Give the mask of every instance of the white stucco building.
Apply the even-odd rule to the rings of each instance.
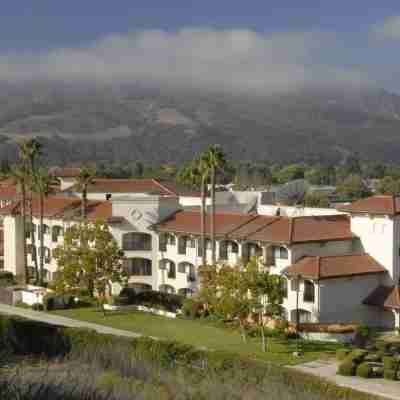
[[[218,261],[232,265],[255,256],[270,273],[286,276],[284,307],[288,320],[295,321],[298,308],[301,321],[328,323],[345,322],[358,322],[374,326],[399,327],[400,293],[398,288],[400,272],[400,200],[391,196],[375,196],[345,206],[340,210],[306,209],[279,207],[259,207],[257,213],[239,213],[219,211],[216,215],[216,252]],[[107,222],[126,258],[125,265],[130,277],[130,285],[188,295],[199,289],[198,268],[202,262],[200,242],[200,214],[198,210],[183,209],[184,197],[168,189],[150,190],[148,180],[129,182],[118,180],[97,180],[97,188],[89,190],[88,220],[102,219]],[[45,200],[45,265],[48,280],[54,279],[58,267],[52,257],[53,250],[63,241],[63,233],[80,215],[81,202],[78,193],[71,188]],[[23,244],[20,205],[15,202],[0,210],[4,220],[4,268],[18,275],[23,273]],[[206,258],[211,263],[210,218],[208,214],[206,228]],[[38,230],[38,204],[34,200],[34,229]],[[28,249],[31,254],[34,245],[39,251],[38,237],[36,233],[36,244],[29,243]],[[28,264],[33,268],[32,261],[28,256]],[[188,198],[200,200],[196,196]]]

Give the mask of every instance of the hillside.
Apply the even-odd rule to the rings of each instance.
[[[307,160],[338,162],[352,152],[358,152],[362,159],[397,161],[400,150],[400,97],[382,90],[344,91],[335,90],[307,91],[263,98],[259,97],[224,95],[165,89],[150,89],[133,86],[113,88],[38,83],[26,85],[14,86],[4,84],[0,86],[0,158],[15,158],[15,139],[32,134],[43,136],[50,149],[48,157],[50,162],[65,163],[86,160],[105,160],[123,162],[135,160],[148,161],[180,161],[189,159],[209,143],[220,143],[232,158],[240,160],[298,161]]]

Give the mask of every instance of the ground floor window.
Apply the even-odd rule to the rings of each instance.
[[[140,258],[129,258],[124,261],[124,266],[126,271],[129,276],[151,276],[152,274],[152,261],[148,259]]]

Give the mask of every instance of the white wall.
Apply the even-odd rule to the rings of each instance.
[[[23,226],[21,217],[5,216],[3,221],[4,239],[4,269],[16,275],[25,275],[24,266],[23,248],[22,231]]]
[[[398,277],[398,272],[395,271],[395,265],[398,269],[399,257],[399,242],[397,238],[396,245],[394,244],[394,222],[392,218],[388,216],[358,215],[352,215],[351,220],[351,229],[353,233],[360,237],[362,247],[364,251],[372,256],[386,268],[393,279],[396,274]],[[396,218],[396,226],[398,226],[399,222]]]
[[[281,206],[273,205],[263,205],[259,203],[257,209],[258,214],[262,215],[275,216],[279,208],[280,216],[296,217],[294,216],[312,216],[335,215],[343,214],[344,213],[332,208],[324,208],[302,207]]]
[[[358,276],[346,278],[330,279],[321,281],[320,286],[320,323],[333,323],[337,322],[348,323],[360,323],[372,326],[378,326],[393,327],[394,323],[393,313],[390,311],[385,311],[379,308],[363,305],[362,302],[377,286],[381,284],[383,277],[379,274],[376,275]]]

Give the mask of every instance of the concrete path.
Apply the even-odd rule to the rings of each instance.
[[[56,315],[52,315],[44,312],[40,312],[27,309],[0,304],[0,314],[14,315],[33,320],[44,322],[50,324],[68,327],[79,328],[88,328],[97,331],[98,333],[109,334],[128,337],[138,337],[142,336],[141,334],[129,331],[117,329],[111,327],[73,319]]]
[[[339,386],[353,389],[370,394],[380,396],[387,399],[400,400],[400,382],[384,380],[382,379],[366,379],[355,377],[347,377],[336,375],[336,372],[338,367],[338,363],[334,361],[327,361],[319,360],[321,361],[316,361],[289,367],[306,373],[318,376],[334,383]]]

